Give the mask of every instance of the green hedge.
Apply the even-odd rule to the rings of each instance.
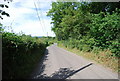
[[[46,43],[44,42],[40,42],[39,40],[41,39],[32,38],[34,37],[24,35],[20,36],[16,35],[17,34],[7,32],[3,32],[2,37],[2,70],[3,76],[2,74],[3,79],[17,79],[24,78],[28,77],[31,72],[33,69],[35,65],[42,56],[44,53],[46,47]]]

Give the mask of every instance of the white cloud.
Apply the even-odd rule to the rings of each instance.
[[[17,34],[18,33],[22,31],[22,32],[26,32],[24,33],[28,35],[31,34],[33,36],[47,36],[47,31],[48,33],[48,35],[51,36],[55,36],[53,32],[51,32],[51,26],[49,22],[51,21],[49,20],[43,20],[45,21],[42,20],[41,22],[37,21],[33,21],[35,22],[31,21],[29,22],[24,24],[24,25],[19,26],[14,29],[14,32],[15,30]],[[42,23],[43,21],[44,23],[45,24]]]
[[[6,9],[4,10],[10,14],[10,17],[8,17],[4,16],[4,20],[2,21],[3,25],[7,26],[11,24],[12,22],[12,27],[14,32],[18,33],[22,31],[26,34],[31,34],[33,36],[47,36],[47,31],[48,33],[48,35],[51,36],[55,36],[53,32],[51,30],[51,23],[50,25],[51,20],[48,18],[46,16],[47,13],[45,12],[49,11],[47,10],[51,8],[50,6],[50,2],[42,2],[39,0],[40,1],[40,5],[37,4],[37,2],[35,2],[38,8],[39,6],[40,10],[39,12],[40,20],[40,21],[38,20],[37,15],[35,8],[35,6],[33,2],[33,0],[14,0],[13,2],[9,4],[9,9]],[[41,25],[40,23],[41,22]],[[42,28],[43,27],[45,28]]]

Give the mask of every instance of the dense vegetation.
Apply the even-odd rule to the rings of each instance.
[[[4,29],[2,28],[4,28],[2,24],[0,22],[0,34],[2,41],[2,78],[5,79],[15,79],[28,78],[38,62],[42,57],[44,54],[46,47],[52,44],[53,44],[53,39],[55,38],[49,37],[40,37],[42,38],[34,37],[29,36],[31,35],[26,35],[22,33],[17,34],[4,31]],[[2,9],[0,9],[0,19],[3,19],[3,17],[1,16],[6,15],[8,17],[10,16],[9,13],[8,13]],[[5,4],[0,4],[0,7],[3,8],[9,8],[9,6]],[[12,0],[7,0],[7,2],[11,1],[12,3]]]
[[[52,5],[52,9],[49,10],[48,14],[52,19],[53,27],[52,29],[55,33],[59,44],[63,44],[65,47],[73,49],[74,48],[81,51],[89,52],[93,51],[97,53],[99,51],[102,50],[102,51],[107,50],[111,52],[113,54],[109,54],[108,57],[120,57],[120,47],[119,49],[120,43],[120,16],[120,8],[119,3],[95,3],[91,2],[89,3],[81,2],[83,3],[73,2],[53,2]],[[56,42],[55,38],[47,37],[49,38],[41,38],[33,37],[24,34],[18,35],[14,33],[6,32],[3,31],[2,26],[0,23],[0,31],[2,31],[2,63],[3,79],[11,79],[26,78],[32,71],[34,67],[44,53],[46,47],[54,42]],[[97,56],[104,56],[103,54],[99,55],[97,54]],[[3,17],[1,16],[0,16],[1,19]]]
[[[2,34],[2,69],[3,73],[2,75],[3,79],[9,79],[28,78],[28,77],[35,67],[35,66],[38,62],[40,59],[44,54],[46,48],[49,44],[48,43],[48,38],[42,38],[32,37],[28,35],[22,34],[23,35],[18,35],[14,33],[6,32],[3,31]]]
[[[79,50],[86,51],[88,52],[94,50],[94,49],[99,50],[99,49],[103,50],[107,49],[111,51],[112,52],[112,56],[119,57],[120,55],[120,47],[119,49],[120,43],[120,9],[119,2],[112,3],[102,2],[90,2],[88,3],[84,2],[78,3],[80,2],[54,2],[52,3],[52,7],[49,11],[47,15],[51,17],[52,19],[53,26],[52,30],[54,31],[59,42],[61,42],[65,45],[64,46],[71,48],[76,48]]]
[[[119,7],[120,2],[54,2],[52,3],[52,7],[49,11],[47,15],[47,16],[51,17],[53,26],[52,29],[55,33],[58,41],[58,46],[62,47],[70,51],[85,57],[89,59],[93,60],[110,68],[117,72],[120,71],[120,67],[118,67],[118,63],[120,55],[120,13],[120,5]]]

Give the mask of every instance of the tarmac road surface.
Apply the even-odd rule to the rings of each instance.
[[[45,55],[42,60],[42,63],[41,61],[31,75],[31,78],[34,79],[118,79],[118,74],[113,72],[109,69],[104,67],[101,65],[95,63],[82,57],[75,54],[67,51],[61,48],[57,47],[57,46],[55,43],[54,45],[47,47]]]

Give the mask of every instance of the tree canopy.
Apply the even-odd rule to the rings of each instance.
[[[53,26],[52,29],[55,33],[58,40],[72,40],[70,39],[77,40],[84,40],[89,42],[86,42],[87,45],[93,45],[89,47],[93,48],[95,46],[102,48],[102,49],[107,48],[113,49],[113,48],[117,49],[120,41],[119,39],[120,35],[120,15],[120,5],[119,7],[120,2],[84,2],[54,2],[52,3],[52,7],[49,11],[47,15],[47,16],[51,17]],[[93,42],[94,39],[94,44]],[[92,39],[92,43],[91,41]],[[86,39],[87,37],[87,40]]]

